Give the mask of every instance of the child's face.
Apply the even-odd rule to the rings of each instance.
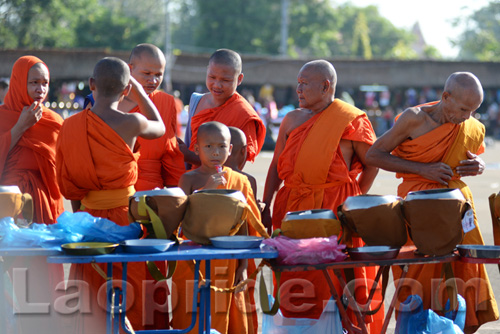
[[[215,168],[215,166],[222,166],[227,159],[231,152],[232,146],[230,143],[230,138],[225,137],[222,133],[213,132],[211,133],[207,133],[200,137],[198,137],[198,142],[195,146],[195,152],[199,157],[202,165],[211,168]]]

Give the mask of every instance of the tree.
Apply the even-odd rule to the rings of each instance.
[[[453,43],[460,47],[459,58],[469,60],[492,61],[500,61],[500,55],[499,51],[500,49],[500,26],[499,22],[500,12],[500,1],[491,1],[487,7],[481,8],[468,17],[464,19],[456,21],[456,25],[463,23],[466,25],[466,29]]]

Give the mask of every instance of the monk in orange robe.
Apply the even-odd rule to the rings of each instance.
[[[241,56],[233,50],[221,49],[213,53],[210,58],[207,70],[206,83],[209,93],[203,94],[193,93],[190,102],[189,116],[185,136],[185,145],[181,145],[181,149],[184,154],[184,158],[186,162],[195,166],[200,164],[199,159],[193,152],[194,146],[197,142],[197,134],[200,124],[211,121],[217,121],[229,126],[233,126],[242,130],[247,138],[247,161],[253,162],[263,146],[265,138],[265,126],[259,116],[250,104],[236,90],[243,80]]]
[[[252,189],[247,177],[226,167],[220,172],[216,169],[223,165],[227,158],[231,149],[229,128],[219,122],[209,122],[201,125],[199,139],[194,151],[200,156],[201,166],[184,174],[181,178],[179,184],[186,194],[190,194],[198,189],[229,189],[238,190],[242,192],[251,208],[253,213],[259,221],[259,232],[249,225],[248,230],[249,235],[267,234],[260,224],[260,212],[257,206]],[[247,309],[250,305],[241,297],[234,300],[232,293],[224,293],[211,291],[211,327],[222,333],[256,333],[258,328],[254,327],[256,316],[255,310]],[[183,329],[188,327],[191,321],[192,299],[192,284],[187,283],[194,278],[193,266],[183,261],[179,263],[173,278],[176,287],[173,296],[173,311],[172,324],[175,329]],[[211,281],[216,287],[225,289],[230,288],[241,281],[247,265],[247,260],[212,260],[211,265]],[[233,302],[237,304],[238,312],[229,313]],[[204,273],[204,262],[199,269]],[[198,332],[197,325],[192,332]],[[245,232],[242,227],[241,231]]]
[[[483,100],[483,89],[477,77],[468,72],[455,72],[447,79],[441,100],[421,106],[409,108],[402,113],[393,127],[375,142],[367,155],[367,160],[371,164],[390,171],[397,172],[396,176],[404,179],[398,188],[398,195],[404,197],[411,191],[441,188],[459,188],[465,197],[472,203],[472,193],[465,183],[461,181],[461,177],[479,175],[484,171],[485,164],[478,155],[484,152],[483,142],[485,131],[484,126],[471,116],[479,107]],[[484,323],[497,320],[499,316],[497,306],[484,265],[455,262],[453,264],[454,276],[474,288],[467,291],[458,291],[466,300],[466,312],[465,333],[473,333]],[[431,292],[431,279],[442,279],[441,265],[410,266],[407,277],[418,281],[423,291],[424,308],[430,308],[433,303]],[[463,244],[484,244],[474,212],[475,228],[464,235]],[[393,269],[395,279],[401,276],[401,271]],[[404,301],[409,293],[398,296]]]
[[[33,221],[36,223],[53,224],[63,211],[63,199],[55,178],[55,154],[56,142],[63,120],[58,114],[42,105],[48,93],[50,76],[48,68],[42,60],[33,56],[23,56],[16,61],[12,70],[9,88],[3,104],[0,108],[0,185],[17,185],[22,193],[29,193],[33,199]],[[30,258],[22,257],[15,261],[12,268],[27,268],[28,290],[36,294],[30,296],[30,301],[51,303],[55,297],[56,285],[64,281],[63,265],[47,264],[45,257],[36,257]],[[21,314],[18,319],[19,329],[28,332],[36,330],[59,332],[55,327],[60,320],[52,317],[43,317],[31,314]]]
[[[323,60],[317,60],[305,64],[299,72],[297,91],[299,99],[299,108],[287,114],[281,124],[273,159],[270,165],[265,185],[263,202],[267,205],[263,214],[265,225],[269,228],[271,224],[270,205],[276,193],[272,215],[272,227],[276,229],[281,227],[281,222],[287,212],[314,209],[330,209],[336,212],[338,206],[344,202],[347,197],[367,193],[378,171],[377,168],[366,166],[364,159],[366,152],[375,140],[375,135],[370,122],[364,112],[339,100],[334,98],[337,79],[335,69],[330,63]],[[282,286],[286,281],[296,278],[298,283],[293,285],[290,292],[281,290],[281,310],[284,316],[296,318],[319,318],[327,301],[331,296],[329,289],[325,289],[327,283],[321,271],[313,271],[298,273],[281,273]],[[371,318],[365,319],[369,323],[369,330],[373,333],[379,333],[384,318],[382,309]],[[366,278],[375,279],[375,267],[355,269],[355,275],[358,283]],[[358,302],[366,303],[367,289],[372,285],[365,282],[356,295]],[[362,241],[358,238],[353,241],[355,247],[362,246]],[[291,299],[287,292],[295,294]],[[335,280],[338,291],[340,284]]]
[[[138,156],[136,142],[138,136],[154,139],[163,136],[165,129],[159,113],[138,82],[130,74],[128,65],[119,59],[110,57],[103,59],[97,63],[89,85],[95,96],[95,103],[92,109],[87,109],[69,118],[64,122],[57,145],[57,179],[64,196],[72,201],[74,212],[82,208],[93,216],[106,218],[120,225],[128,225],[128,198],[133,194],[138,172],[137,163]],[[70,279],[86,282],[90,287],[91,300],[82,299],[83,309],[91,314],[83,314],[78,320],[77,330],[83,333],[103,331],[106,325],[105,310],[99,305],[106,305],[102,298],[97,305],[97,291],[105,284],[105,280],[97,274],[90,265],[77,265],[71,267]],[[145,328],[142,310],[144,301],[142,297],[142,281],[145,276],[143,264],[130,264],[129,269],[128,281],[132,286],[128,291],[127,305],[131,305],[128,315],[134,329],[141,329]],[[139,106],[143,113],[123,113],[117,109],[121,99],[129,93]],[[114,272],[115,279],[121,280],[120,266],[116,265]]]

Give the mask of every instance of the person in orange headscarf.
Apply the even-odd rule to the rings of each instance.
[[[483,89],[477,77],[468,72],[455,72],[446,81],[441,100],[406,109],[398,118],[394,126],[376,141],[367,154],[368,163],[396,173],[396,177],[404,179],[398,188],[398,195],[404,197],[411,191],[441,188],[459,188],[465,197],[472,203],[472,193],[465,183],[461,181],[461,177],[479,175],[484,171],[485,165],[478,155],[484,152],[484,126],[471,115],[483,102]],[[455,262],[453,266],[454,275],[475,288],[468,291],[457,291],[466,299],[466,311],[465,333],[475,332],[482,324],[499,318],[497,304],[485,269],[483,264],[470,264]],[[442,277],[440,264],[429,264],[424,266],[416,265],[410,267],[407,277],[419,282],[423,290],[424,308],[430,308],[432,302],[431,281]],[[475,213],[474,214],[475,228],[465,234],[462,244],[484,244]],[[401,276],[400,270],[394,270],[395,279]],[[409,293],[400,295],[400,300],[405,300]]]
[[[63,211],[63,199],[56,181],[55,158],[56,141],[63,121],[59,115],[51,110],[44,107],[43,103],[48,93],[50,76],[48,68],[42,60],[33,56],[23,56],[16,61],[13,67],[8,91],[3,104],[0,108],[0,185],[17,185],[22,193],[29,193],[33,199],[33,222],[38,223],[53,224]],[[57,283],[64,282],[63,265],[47,264],[45,258],[36,257],[29,260],[23,256],[22,260],[16,261],[12,267],[28,268],[28,278],[29,290],[36,294],[35,301],[51,302]],[[21,314],[19,318],[20,327],[26,331],[43,330],[58,332],[54,327],[58,320],[43,317],[39,315]]]
[[[227,49],[220,49],[213,53],[210,58],[207,70],[206,83],[209,93],[203,94],[193,93],[189,105],[189,116],[186,128],[185,139],[185,144],[181,142],[181,147],[186,163],[196,166],[200,165],[199,159],[193,152],[194,146],[197,142],[197,132],[200,125],[209,121],[217,121],[229,126],[234,126],[242,130],[247,138],[247,161],[253,162],[264,144],[266,130],[263,122],[250,104],[236,90],[243,80],[242,65],[241,58],[238,53]]]
[[[371,123],[364,112],[336,98],[335,94],[337,78],[333,65],[323,60],[315,60],[305,64],[299,72],[297,90],[300,108],[287,114],[281,124],[274,154],[267,176],[264,190],[263,201],[266,205],[263,215],[264,224],[270,229],[271,225],[275,229],[280,228],[282,219],[288,211],[295,211],[317,209],[330,209],[337,213],[337,207],[345,201],[347,197],[367,193],[379,169],[365,165],[365,153],[376,139]],[[298,273],[282,273],[281,280],[283,285],[285,281],[295,282],[289,291],[281,290],[281,311],[285,317],[318,319],[323,311],[324,305],[331,296],[329,289],[325,289],[326,282],[321,270]],[[354,273],[358,283],[375,278],[375,267],[357,268]],[[383,320],[383,309],[371,317],[367,317],[370,333],[379,333]],[[366,282],[360,285],[365,289],[357,289],[357,302],[365,303],[368,289],[372,286]],[[353,247],[362,246],[362,241],[358,238],[354,238]],[[270,217],[270,206],[275,194],[274,206]],[[339,291],[338,282],[334,281]]]
[[[138,174],[137,161],[138,157],[136,141],[138,136],[153,139],[161,137],[166,130],[157,110],[140,85],[130,74],[130,70],[126,63],[117,58],[103,58],[96,64],[93,75],[89,81],[89,85],[94,94],[95,102],[91,109],[86,109],[65,120],[57,143],[57,154],[56,158],[57,178],[61,191],[66,198],[71,200],[74,212],[82,209],[97,217],[106,218],[120,225],[128,225],[128,200],[133,193]],[[78,265],[71,268],[70,278],[88,283],[91,290],[91,305],[85,310],[91,310],[91,314],[82,314],[83,323],[76,326],[81,333],[102,332],[106,324],[104,311],[97,306],[97,291],[105,282],[90,265]],[[132,298],[127,299],[128,305],[133,304],[128,313],[133,328],[139,329],[145,327],[142,317],[143,300],[142,295],[142,278],[145,277],[144,265],[129,266],[128,282],[132,284],[133,291],[129,291],[129,296],[135,295],[135,304]],[[122,98],[130,93],[132,100],[138,104],[142,113],[125,113],[117,109]],[[115,270],[116,279],[121,279],[121,271]]]
[[[251,235],[268,235],[260,222],[260,213],[250,184],[246,176],[227,167],[223,166],[231,151],[231,136],[228,127],[221,123],[213,121],[202,124],[199,129],[199,139],[195,147],[195,153],[200,156],[201,166],[186,173],[180,179],[179,186],[188,195],[199,189],[231,189],[241,191],[257,220],[258,231],[247,223],[240,229],[239,233],[247,233]],[[239,298],[233,298],[233,293],[215,292],[211,291],[211,327],[223,334],[232,333],[257,333],[257,322],[255,309],[250,309],[242,292],[238,292]],[[173,276],[174,296],[172,323],[175,329],[183,329],[188,327],[191,321],[192,299],[192,284],[187,283],[193,280],[194,271],[185,261],[180,261]],[[227,290],[242,281],[247,267],[247,260],[227,260],[212,260],[211,275],[211,280],[216,287]],[[198,333],[197,326],[189,333]],[[199,270],[204,271],[204,263]]]

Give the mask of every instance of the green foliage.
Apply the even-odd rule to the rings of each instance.
[[[457,24],[461,23],[465,23],[467,28],[454,43],[460,47],[459,57],[468,60],[491,61],[500,61],[500,23],[500,1],[491,1],[488,6],[478,10],[469,17],[462,20],[458,20]]]

